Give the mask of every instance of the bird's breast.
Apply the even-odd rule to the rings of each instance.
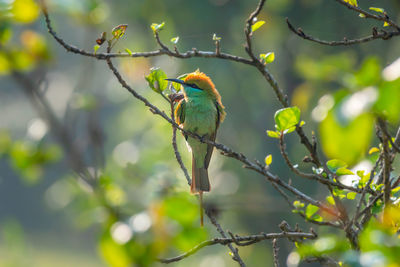
[[[201,99],[189,99],[186,104],[185,112],[185,116],[184,129],[201,135],[210,134],[214,132],[216,127],[217,110],[213,101],[208,99],[205,100]]]

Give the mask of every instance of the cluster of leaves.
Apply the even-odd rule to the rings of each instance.
[[[42,176],[45,165],[53,163],[57,161],[61,158],[62,153],[59,147],[55,145],[51,145],[43,143],[36,143],[29,141],[17,140],[13,141],[10,136],[6,131],[0,131],[0,157],[6,157],[10,162],[15,171],[18,172],[19,176],[23,178],[23,181],[30,185],[39,182]]]
[[[31,70],[37,65],[50,59],[50,53],[44,37],[39,33],[35,31],[27,29],[25,26],[21,32],[15,32],[13,31],[12,24],[18,24],[28,26],[36,21],[40,13],[39,7],[34,0],[17,0],[9,2],[0,2],[0,75],[5,75],[10,73],[13,71],[27,71]],[[12,36],[16,33],[19,35],[17,36]]]

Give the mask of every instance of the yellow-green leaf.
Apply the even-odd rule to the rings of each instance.
[[[360,12],[359,17],[364,18],[365,18],[367,17],[363,14],[361,13]]]
[[[335,201],[333,197],[331,196],[327,196],[329,197],[326,197],[327,202],[332,205],[335,205]]]
[[[268,64],[273,62],[275,58],[275,56],[274,52],[270,52],[265,54],[260,54],[260,57],[263,63]]]
[[[112,34],[115,39],[119,39],[120,38],[125,34],[127,26],[129,25],[126,24],[122,24],[117,26],[112,29]]]
[[[380,148],[375,147],[373,147],[369,150],[368,154],[372,155],[371,154],[381,151],[378,149]]]
[[[353,200],[354,200],[357,194],[356,192],[349,192],[350,193],[347,193],[346,197],[348,198],[346,199]]]
[[[173,44],[177,44],[179,40],[179,36],[178,36],[176,37],[175,37],[170,40]]]
[[[132,55],[132,51],[130,49],[126,48],[125,50],[131,57]]]
[[[353,6],[357,7],[358,6],[357,1],[358,0],[345,0],[343,1]]]
[[[100,45],[94,45],[93,50],[94,48],[94,53],[95,55],[97,51],[100,47]]]
[[[251,31],[254,32],[258,29],[263,25],[265,24],[265,21],[258,21],[251,26]]]
[[[268,136],[274,138],[280,138],[280,133],[281,132],[268,130],[266,131]]]
[[[213,36],[213,41],[220,41],[222,38],[218,36],[214,33]]]
[[[389,23],[385,21],[383,25],[385,27],[390,26],[390,24]]]
[[[38,15],[39,17],[40,9],[39,7],[34,0],[14,0],[12,4],[11,11],[13,18],[16,22],[23,23],[30,23],[37,19]]]
[[[271,155],[267,155],[265,159],[265,162],[268,167],[272,162],[272,155],[270,154]]]
[[[375,11],[379,13],[384,13],[385,12],[383,8],[373,7],[369,7],[370,10]]]
[[[152,29],[154,34],[155,34],[162,30],[165,24],[165,22],[160,23],[162,24],[152,23],[151,25],[151,29]]]

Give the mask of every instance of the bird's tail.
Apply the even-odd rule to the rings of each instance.
[[[196,167],[196,162],[194,157],[192,155],[192,174],[191,193],[197,194],[196,193],[200,194],[199,195],[200,207],[200,212],[201,226],[203,226],[203,204],[202,195],[205,190],[206,192],[210,191],[210,186],[208,174],[208,171],[204,166],[199,168]]]

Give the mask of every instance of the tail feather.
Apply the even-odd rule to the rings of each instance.
[[[206,191],[206,192],[210,191],[210,186],[208,174],[208,170],[205,167],[197,168],[196,165],[194,158],[192,158],[192,178],[191,189],[191,193],[198,193],[201,191]]]

